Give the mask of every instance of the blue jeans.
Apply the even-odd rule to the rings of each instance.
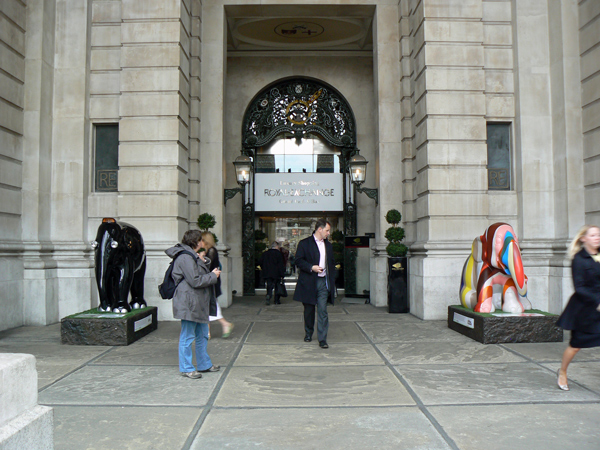
[[[209,329],[208,324],[189,321],[185,320],[181,320],[181,330],[179,344],[179,368],[180,372],[192,372],[196,370],[193,365],[192,358],[192,344],[195,340],[196,364],[199,371],[208,369],[212,367],[212,363],[207,351],[208,335]]]

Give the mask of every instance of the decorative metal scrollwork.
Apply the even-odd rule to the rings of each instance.
[[[266,145],[279,135],[283,133],[288,133],[299,139],[311,134],[318,134],[327,142],[333,146],[345,148],[356,148],[356,134],[354,117],[351,109],[344,97],[333,88],[319,81],[303,78],[295,78],[281,81],[265,89],[251,102],[244,117],[242,133],[242,144],[245,149],[254,149]]]

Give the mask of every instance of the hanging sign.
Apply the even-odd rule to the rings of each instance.
[[[255,178],[255,212],[293,212],[304,211],[308,212],[327,211],[343,211],[343,174],[339,173],[256,173]]]

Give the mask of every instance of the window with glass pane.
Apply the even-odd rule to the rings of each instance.
[[[118,124],[97,124],[95,128],[95,192],[118,192],[118,147],[119,139]]]
[[[488,162],[487,166],[488,172],[488,190],[510,190],[511,166],[510,123],[487,123],[487,148]]]
[[[339,157],[341,153],[339,149],[328,144],[318,137],[311,136],[298,140],[290,136],[282,135],[267,146],[260,148],[256,157],[256,173],[288,172],[305,172],[312,173],[316,172],[335,173],[340,173],[340,164]]]

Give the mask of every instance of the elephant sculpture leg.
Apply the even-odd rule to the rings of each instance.
[[[115,273],[115,287],[114,292],[117,293],[117,297],[114,301],[113,306],[113,312],[117,312],[122,313],[132,311],[127,301],[133,278],[134,266],[132,258],[127,257],[120,265],[121,270]]]
[[[132,299],[130,302],[130,307],[133,309],[137,309],[142,308],[148,306],[144,298],[144,279],[146,267],[146,261],[145,256],[140,267],[138,268],[133,277],[133,281],[131,287],[131,295]]]

